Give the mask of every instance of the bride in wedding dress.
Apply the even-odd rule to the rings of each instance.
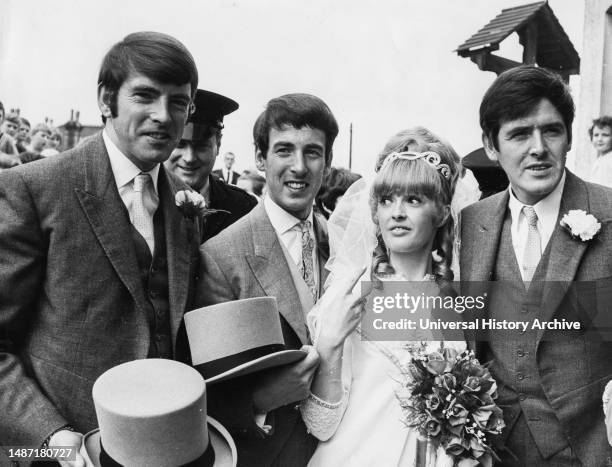
[[[361,280],[382,284],[387,281],[422,281],[423,286],[443,295],[451,293],[454,228],[451,203],[460,172],[459,158],[452,148],[425,128],[418,127],[400,132],[389,141],[378,158],[375,178],[370,187],[364,180],[357,181],[347,192],[330,218],[329,225],[331,256],[327,266],[331,270],[326,292],[308,316],[308,322],[321,362],[311,387],[311,394],[301,405],[302,416],[310,432],[321,441],[308,466],[414,466],[417,461],[417,431],[407,426],[397,397],[401,381],[406,378],[405,365],[410,362],[415,346],[428,352],[439,349],[441,343],[426,335],[410,341],[378,341],[371,339],[360,324],[364,308],[365,294],[356,283]],[[427,445],[425,458],[420,457],[419,465],[436,466],[452,466],[452,460],[442,449]],[[344,306],[331,309],[327,305],[339,294],[345,294]],[[465,341],[444,342],[444,346],[465,350]]]

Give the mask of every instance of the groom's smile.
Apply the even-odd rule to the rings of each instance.
[[[265,156],[261,151],[257,152],[256,158],[258,169],[266,171],[267,193],[276,204],[299,219],[305,219],[311,211],[314,199],[321,185],[327,166],[325,151],[326,136],[322,130],[308,127],[296,128],[290,125],[284,125],[282,129],[271,128],[269,135],[269,147]]]

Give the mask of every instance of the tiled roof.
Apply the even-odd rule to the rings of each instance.
[[[522,44],[525,39],[525,33],[524,26],[533,21],[537,32],[537,46],[536,61],[538,65],[553,69],[578,69],[580,60],[577,52],[546,1],[534,3],[505,9],[475,34],[458,47],[456,51],[460,56],[467,57],[478,51],[485,49],[498,51],[500,42],[514,32],[518,32]]]

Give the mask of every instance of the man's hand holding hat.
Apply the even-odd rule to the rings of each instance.
[[[49,440],[49,448],[72,447],[76,453],[76,458],[70,461],[66,460],[57,460],[62,467],[85,467],[85,461],[80,452],[83,436],[82,434],[77,432],[66,429],[62,429],[54,433]]]

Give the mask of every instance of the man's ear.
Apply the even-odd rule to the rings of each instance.
[[[493,161],[497,161],[498,159],[498,151],[496,150],[492,140],[487,135],[483,133],[482,136],[483,147],[488,158]]]
[[[108,118],[112,118],[111,103],[112,95],[110,91],[107,90],[105,86],[100,86],[98,89],[98,106],[101,113],[104,117]]]
[[[255,160],[256,168],[260,171],[265,172],[265,158],[262,152],[259,148],[256,148],[255,153]]]

